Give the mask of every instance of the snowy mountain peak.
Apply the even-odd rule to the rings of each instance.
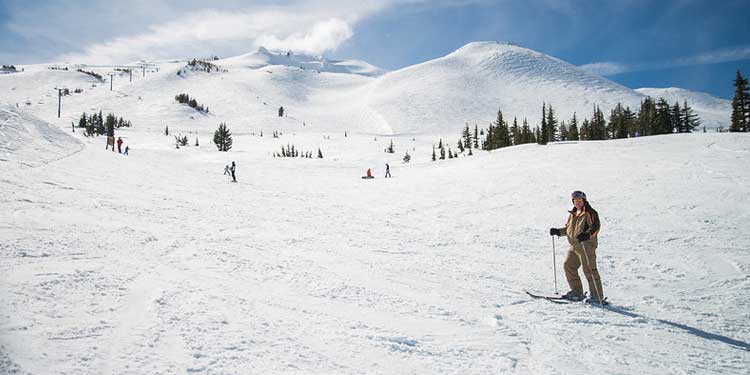
[[[584,70],[557,58],[510,43],[488,42],[475,42],[468,44],[445,56],[393,72],[380,78],[377,89],[372,91],[369,105],[377,110],[395,133],[454,133],[464,124],[486,124],[493,120],[498,109],[502,110],[507,118],[517,117],[521,121],[526,117],[533,128],[541,114],[542,102],[553,106],[560,120],[569,120],[575,111],[579,117],[589,116],[595,104],[606,112],[618,103],[635,108],[645,96],[633,90]]]

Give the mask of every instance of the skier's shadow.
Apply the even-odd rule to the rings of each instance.
[[[714,340],[719,341],[732,346],[743,350],[750,351],[750,343],[745,342],[733,339],[729,337],[704,331],[700,329],[683,324],[661,319],[652,319],[626,310],[622,308],[608,305],[602,307],[616,313],[629,317],[650,320],[654,320],[667,325],[681,329],[689,333],[705,339]]]

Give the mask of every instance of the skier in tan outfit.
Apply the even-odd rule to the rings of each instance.
[[[587,280],[590,297],[586,302],[593,303],[605,303],[601,280],[596,264],[596,251],[598,244],[597,236],[600,229],[600,223],[597,211],[592,208],[586,198],[586,194],[581,191],[574,191],[571,196],[574,205],[564,228],[550,228],[550,235],[566,236],[570,245],[564,265],[565,274],[571,290],[562,297],[567,299],[580,301],[584,299],[584,295],[582,283],[577,270],[583,265],[584,274]]]

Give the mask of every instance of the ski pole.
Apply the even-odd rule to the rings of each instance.
[[[555,294],[558,294],[557,278],[556,273],[556,261],[555,240],[554,236],[550,236],[552,237],[553,260],[553,268],[554,282],[554,286]]]
[[[584,241],[580,241],[589,269],[589,273],[590,271],[595,290],[596,291],[600,307],[603,307],[602,295],[600,292],[595,279],[593,273],[591,273],[591,263],[588,256],[586,248],[583,242]]]

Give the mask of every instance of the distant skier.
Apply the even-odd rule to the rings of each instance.
[[[121,146],[123,142],[124,141],[120,138],[122,137],[118,137],[117,144],[118,153],[121,153]]]
[[[124,151],[124,155],[128,155],[129,150],[129,146],[127,145],[126,144]]]
[[[234,161],[233,160],[230,169],[231,175],[233,179],[233,182],[237,182],[235,174],[236,168],[236,166]]]
[[[225,166],[224,171],[224,175],[231,175],[230,168],[228,164],[226,165]]]
[[[600,221],[597,211],[592,208],[587,200],[585,193],[581,191],[575,191],[570,195],[574,205],[567,220],[565,227],[561,228],[550,228],[550,235],[566,236],[570,245],[564,266],[567,281],[571,289],[564,297],[571,300],[584,300],[584,295],[582,283],[577,270],[583,265],[584,274],[588,282],[590,297],[586,302],[599,304],[604,301],[604,297],[601,280],[596,265],[596,250],[598,246],[598,234],[600,230]]]
[[[388,163],[386,163],[386,167],[385,178],[389,178],[392,177],[390,172],[390,168]]]

